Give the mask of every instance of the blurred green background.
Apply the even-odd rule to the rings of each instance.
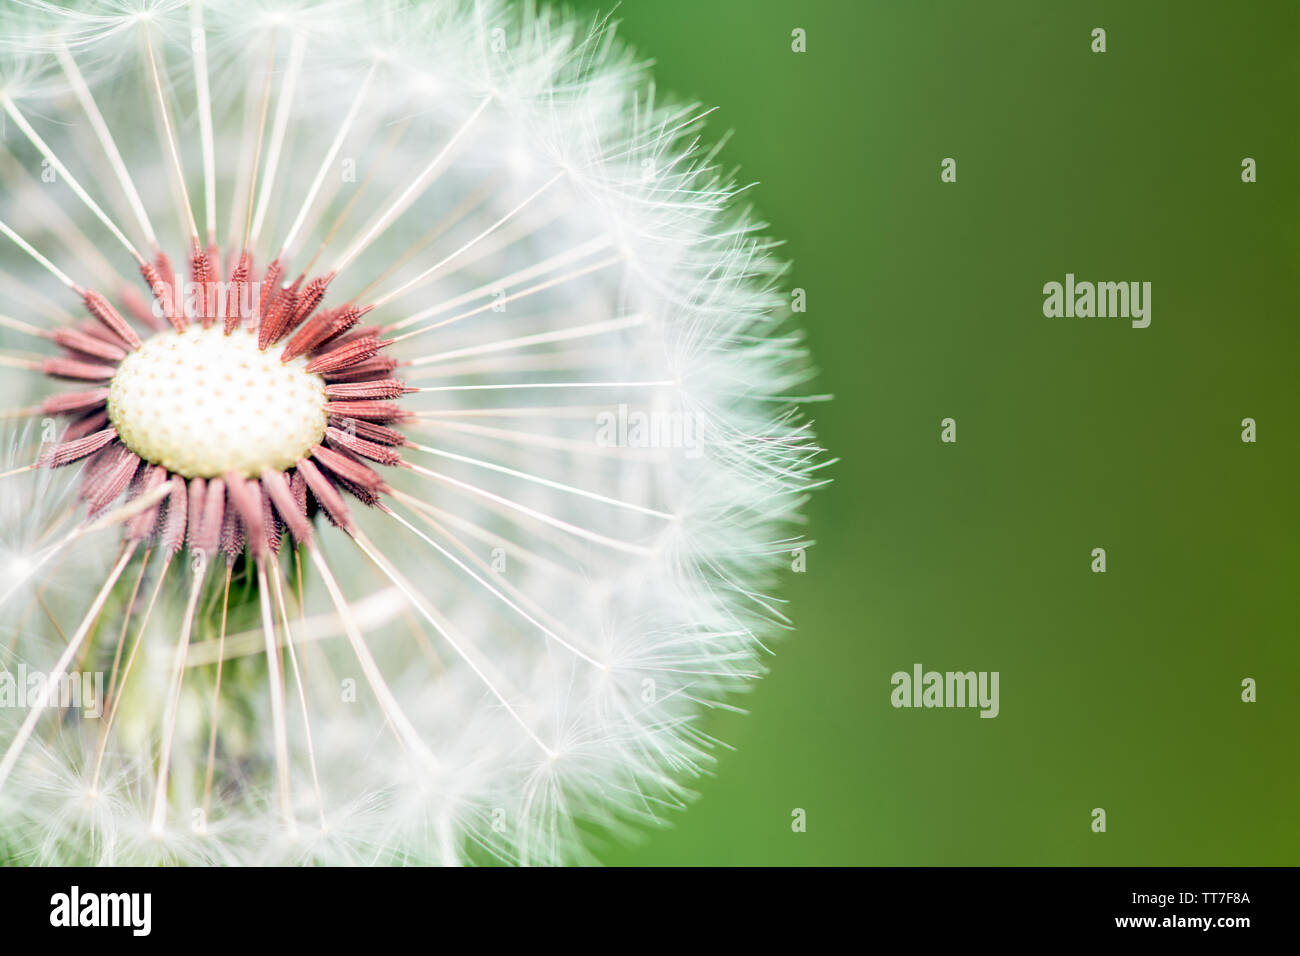
[[[626,0],[615,11],[623,37],[656,62],[660,87],[720,108],[710,129],[736,131],[722,158],[761,184],[753,197],[795,264],[791,284],[808,290],[807,332],[833,403],[815,409],[821,439],[842,461],[811,507],[809,568],[787,580],[797,633],[776,646],[771,674],[745,702],[751,714],[718,718],[708,727],[731,745],[693,807],[635,845],[602,852],[608,864],[1300,864],[1298,512],[1296,498],[1300,186],[1297,182],[1300,6],[1293,2],[906,2]],[[1001,715],[989,721],[972,710],[893,710],[889,675],[919,662],[928,669],[1000,671]],[[1124,319],[1044,318],[1042,286],[1070,272],[1087,281],[1152,281],[1152,326],[1134,330]],[[957,444],[940,443],[942,418],[957,420]],[[1090,573],[1092,548],[1107,549],[1107,573]],[[1242,158],[1258,161],[1258,183],[1241,182]],[[1241,442],[1242,418],[1258,421],[1258,443]],[[939,181],[944,157],[957,159],[957,183]],[[1240,701],[1244,677],[1258,681],[1258,702]],[[1092,808],[1107,810],[1107,833],[1091,832]],[[1107,30],[1107,52],[1091,53],[1093,27]],[[807,53],[791,52],[793,28],[807,30]],[[807,811],[807,832],[791,832],[793,809]]]

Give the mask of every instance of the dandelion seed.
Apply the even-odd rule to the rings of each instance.
[[[12,433],[0,465],[0,679],[16,661],[43,674],[42,688],[0,707],[0,855],[48,863],[485,862],[557,863],[588,858],[583,830],[660,819],[687,801],[691,779],[708,770],[713,742],[697,719],[761,675],[764,638],[787,622],[767,592],[786,552],[808,546],[790,533],[826,459],[788,399],[811,374],[798,335],[784,327],[781,265],[698,139],[705,111],[663,103],[606,21],[588,25],[490,1],[339,0],[318,6],[284,0],[15,0],[0,8],[0,176],[0,364]],[[58,681],[84,671],[109,674],[101,713],[61,701]]]

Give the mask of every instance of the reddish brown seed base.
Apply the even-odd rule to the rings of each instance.
[[[334,275],[298,278],[290,287],[279,286],[285,265],[277,258],[267,266],[252,317],[241,316],[240,305],[256,275],[250,252],[231,252],[233,294],[222,311],[196,296],[197,315],[188,316],[175,295],[176,271],[164,252],[140,266],[140,273],[155,302],[151,303],[135,289],[119,290],[122,313],[100,292],[78,290],[91,321],[49,336],[63,353],[42,363],[48,376],[95,386],[53,395],[39,406],[42,413],[70,419],[61,441],[44,451],[38,463],[51,468],[83,462],[80,494],[91,515],[101,513],[124,494],[129,501],[171,484],[163,500],[128,520],[125,533],[130,540],[151,542],[169,555],[185,546],[206,558],[222,551],[232,563],[247,549],[258,559],[280,550],[286,531],[299,543],[311,540],[313,514],[322,511],[333,524],[350,531],[353,521],[342,492],[374,506],[389,487],[366,460],[383,466],[400,466],[404,435],[390,426],[409,417],[393,400],[412,390],[391,375],[398,363],[380,354],[390,342],[380,339],[378,326],[356,326],[370,308],[352,304],[320,309]],[[282,362],[307,355],[307,369],[326,379],[328,424],[325,441],[284,473],[268,470],[254,480],[232,473],[211,480],[183,478],[142,460],[124,444],[107,420],[108,387],[118,362],[143,343],[130,320],[154,333],[169,328],[182,333],[194,320],[206,327],[221,321],[227,335],[244,326],[257,330],[260,349],[280,348]],[[222,280],[221,249],[194,240],[189,251],[189,277],[202,288]]]

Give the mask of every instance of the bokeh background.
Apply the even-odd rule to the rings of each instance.
[[[811,502],[809,566],[786,583],[797,632],[775,646],[771,674],[744,702],[748,716],[718,715],[708,728],[730,744],[691,809],[629,847],[612,841],[601,855],[610,864],[1295,864],[1300,862],[1300,687],[1298,513],[1300,134],[1300,4],[1287,0],[1249,2],[839,2],[835,0],[625,0],[615,11],[623,37],[656,62],[660,88],[719,107],[710,129],[735,132],[722,157],[761,184],[752,197],[795,263],[790,283],[809,293],[804,325],[833,403],[815,409],[821,439],[840,459],[833,484]],[[989,721],[972,710],[893,710],[889,675],[919,662],[928,669],[1000,671],[1001,716]],[[1041,287],[1070,271],[1080,279],[1153,282],[1153,324],[1142,331],[1119,319],[1045,319]],[[957,444],[939,442],[942,418],[957,420]],[[1090,572],[1092,548],[1107,549],[1107,573]],[[943,158],[957,159],[957,183],[939,181]],[[1092,28],[1107,30],[1107,53],[1090,52]],[[1241,442],[1242,418],[1257,420],[1258,443]],[[1242,158],[1258,161],[1258,182],[1241,182]],[[1258,681],[1258,702],[1240,701],[1244,677]],[[1092,808],[1107,810],[1107,833],[1091,832]],[[791,52],[793,28],[807,30],[807,53]],[[807,832],[791,832],[793,809],[807,811]],[[609,2],[581,2],[580,11],[609,12]]]

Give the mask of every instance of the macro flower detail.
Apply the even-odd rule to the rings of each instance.
[[[709,764],[714,743],[701,719],[762,675],[765,638],[788,623],[767,591],[802,539],[796,523],[826,461],[798,407],[811,370],[780,285],[785,270],[700,136],[707,110],[665,102],[609,26],[491,2],[379,0],[14,0],[0,12],[0,363],[12,432],[0,470],[0,614],[0,859],[49,863],[559,863],[589,859],[593,840],[629,824],[667,822]]]

